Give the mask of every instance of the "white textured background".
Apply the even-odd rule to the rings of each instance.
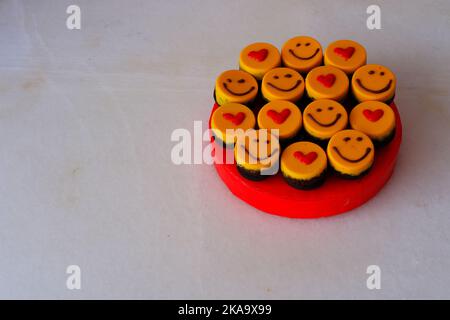
[[[130,1],[83,0],[25,1],[1,0],[0,11],[0,298],[387,298],[450,298],[450,162],[449,59],[450,3],[446,1]],[[286,39],[303,33],[315,37],[324,45],[339,38],[353,38],[367,47],[370,62],[388,65],[398,76],[397,101],[404,125],[404,140],[394,177],[375,199],[348,214],[320,220],[291,220],[263,214],[232,196],[209,165],[175,166],[170,163],[171,133],[174,128],[192,129],[194,120],[207,120],[212,103],[212,91],[215,78],[224,69],[236,68],[239,50],[252,41],[268,41],[280,47]],[[366,27],[366,6],[377,2],[382,8],[382,31],[369,31]],[[82,31],[70,31],[65,28],[66,7],[77,3],[82,9]],[[82,268],[82,291],[67,291],[65,268],[72,263]],[[382,269],[382,290],[369,291],[366,287],[366,266],[377,263]]]

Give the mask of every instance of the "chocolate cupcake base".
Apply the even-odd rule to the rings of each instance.
[[[293,187],[297,189],[304,190],[311,190],[321,186],[325,181],[326,175],[326,170],[325,170],[318,176],[308,180],[298,180],[286,175],[283,172],[283,177],[288,184]]]
[[[352,175],[344,173],[337,171],[330,163],[330,167],[331,167],[334,174],[339,177],[342,178],[349,180],[356,180],[368,174],[372,167],[372,166],[367,169],[358,175]]]
[[[261,181],[273,175],[268,174],[265,174],[263,175],[260,170],[251,170],[247,169],[242,166],[238,165],[236,165],[238,172],[245,178],[252,181]],[[276,173],[272,174],[275,175]]]
[[[377,148],[381,148],[387,145],[394,139],[396,131],[394,127],[394,129],[391,133],[390,133],[384,138],[380,140],[372,139],[373,142],[375,147]]]

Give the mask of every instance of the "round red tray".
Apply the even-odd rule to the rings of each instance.
[[[391,176],[394,169],[402,138],[402,126],[399,114],[395,104],[390,104],[396,116],[396,131],[394,139],[388,145],[376,150],[374,165],[367,175],[355,180],[347,180],[331,174],[322,186],[316,189],[304,191],[295,189],[287,184],[280,173],[261,181],[251,181],[244,178],[239,174],[234,164],[227,164],[215,163],[215,167],[220,177],[234,195],[256,208],[267,213],[293,218],[315,218],[334,215],[343,213],[362,205],[376,195],[380,189],[384,186]],[[214,157],[218,159],[223,158],[226,152],[234,152],[231,148],[223,148],[218,144],[214,143]],[[215,104],[210,115],[219,105]]]

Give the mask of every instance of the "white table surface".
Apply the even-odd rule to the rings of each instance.
[[[450,127],[449,96],[450,64],[450,1],[133,1],[103,0],[24,1],[0,0],[0,253],[0,298],[265,298],[269,299],[340,298],[450,298]],[[370,62],[388,65],[398,75],[397,101],[404,125],[404,138],[395,174],[374,200],[347,214],[319,220],[293,220],[264,214],[235,198],[219,179],[213,167],[206,165],[173,165],[170,159],[172,130],[179,128],[193,129],[194,120],[206,121],[212,104],[211,94],[215,77],[225,69],[235,68],[240,49],[250,42],[265,41],[281,46],[286,39],[303,33],[316,37],[324,46],[339,38],[353,38],[366,46]],[[373,3],[381,5],[382,30],[369,31],[366,27],[366,7]],[[82,30],[69,31],[65,26],[67,5],[79,4],[82,14]],[[66,289],[66,266],[79,265],[82,271],[82,290]],[[374,264],[381,267],[381,290],[366,289],[366,267]]]

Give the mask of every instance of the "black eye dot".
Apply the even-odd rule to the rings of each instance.
[[[279,79],[279,76],[276,75],[275,74],[274,79]]]
[[[226,81],[230,83],[232,82],[232,81],[229,77]]]
[[[364,139],[361,137],[357,137],[356,139],[357,141],[361,141]]]
[[[301,46],[301,43],[297,43],[296,46],[297,47]]]
[[[383,72],[380,72],[380,75],[383,76],[385,75],[385,72],[381,71]]]
[[[310,43],[308,42],[304,45],[306,46],[310,46]]]
[[[328,109],[329,110],[333,110],[335,108],[333,106],[329,106]]]
[[[375,73],[375,71],[373,70],[371,70],[367,73],[371,75]]]
[[[292,76],[292,74],[286,74],[285,77],[287,78],[291,78]]]
[[[346,142],[350,141],[352,139],[349,137],[345,137],[343,140]]]
[[[243,83],[246,81],[244,79],[240,79],[239,81],[238,79],[238,83]]]
[[[269,144],[271,142],[268,140],[266,140],[266,144]]]
[[[320,112],[322,112],[322,110],[323,109],[319,108],[315,111]]]

